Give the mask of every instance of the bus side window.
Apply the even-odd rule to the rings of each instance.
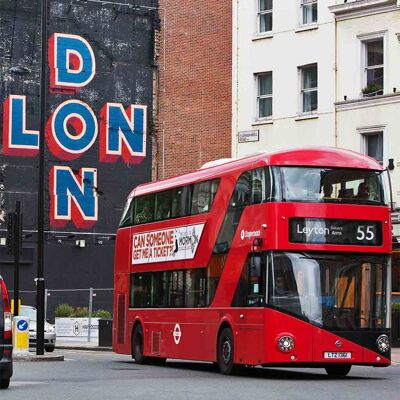
[[[217,190],[218,184],[218,180],[209,181],[198,183],[193,185],[191,200],[191,215],[194,215],[202,213],[209,212],[213,203]]]
[[[155,220],[158,221],[168,219],[171,217],[172,194],[172,193],[171,189],[167,191],[160,192],[156,194],[156,213]]]
[[[250,171],[245,171],[239,178],[236,184],[230,203],[230,208],[237,208],[244,207],[251,203],[251,191],[252,175]]]
[[[197,268],[195,269],[190,269],[186,270],[185,285],[185,307],[193,308],[204,307],[206,304],[206,276],[207,268]]]
[[[140,197],[135,199],[134,223],[135,224],[139,224],[146,223],[154,221],[154,207],[155,201],[154,195],[148,195]]]
[[[135,274],[131,275],[131,284],[130,303],[130,307],[141,308],[151,307],[153,302],[152,299],[152,273],[144,273],[142,274]]]
[[[171,217],[174,218],[182,217],[187,215],[188,214],[187,209],[187,202],[189,194],[190,191],[188,186],[184,187],[177,188],[172,190],[171,211]]]
[[[270,177],[270,173],[268,168],[259,168],[252,171],[252,193],[251,204],[257,204],[262,203],[271,199]]]
[[[133,198],[129,198],[125,206],[119,226],[120,227],[124,227],[131,226],[133,222],[133,208],[134,202]]]

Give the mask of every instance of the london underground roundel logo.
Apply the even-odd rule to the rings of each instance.
[[[177,323],[174,328],[173,332],[173,336],[175,344],[179,344],[181,339],[181,334],[182,336],[180,325]]]

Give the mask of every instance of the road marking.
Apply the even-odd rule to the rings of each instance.
[[[44,384],[47,382],[41,381],[16,381],[12,379],[11,378],[10,385],[11,386],[13,387],[18,386],[22,386],[37,385]]]

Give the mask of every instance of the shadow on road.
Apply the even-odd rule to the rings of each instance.
[[[290,379],[291,380],[355,380],[385,380],[385,378],[369,376],[357,376],[357,370],[353,368],[349,376],[342,378],[329,377],[322,368],[315,369],[315,372],[309,369],[303,371],[299,369],[283,369],[273,368],[251,367],[244,367],[239,369],[235,374],[235,376],[250,378],[282,380]],[[207,372],[211,372],[219,374],[219,370],[216,364],[201,362],[179,361],[172,360],[167,362],[163,365],[155,365],[152,367],[160,368],[192,371]],[[117,361],[117,363],[128,364],[132,367],[126,367],[123,369],[130,369],[134,370],[146,368],[144,366],[135,364],[134,361],[128,360],[130,361]]]

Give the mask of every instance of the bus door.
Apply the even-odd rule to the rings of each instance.
[[[265,256],[259,253],[255,253],[248,256],[242,271],[232,302],[232,315],[237,333],[235,337],[236,342],[235,355],[235,362],[254,364],[261,363],[264,352],[264,313],[266,286],[266,267]]]

